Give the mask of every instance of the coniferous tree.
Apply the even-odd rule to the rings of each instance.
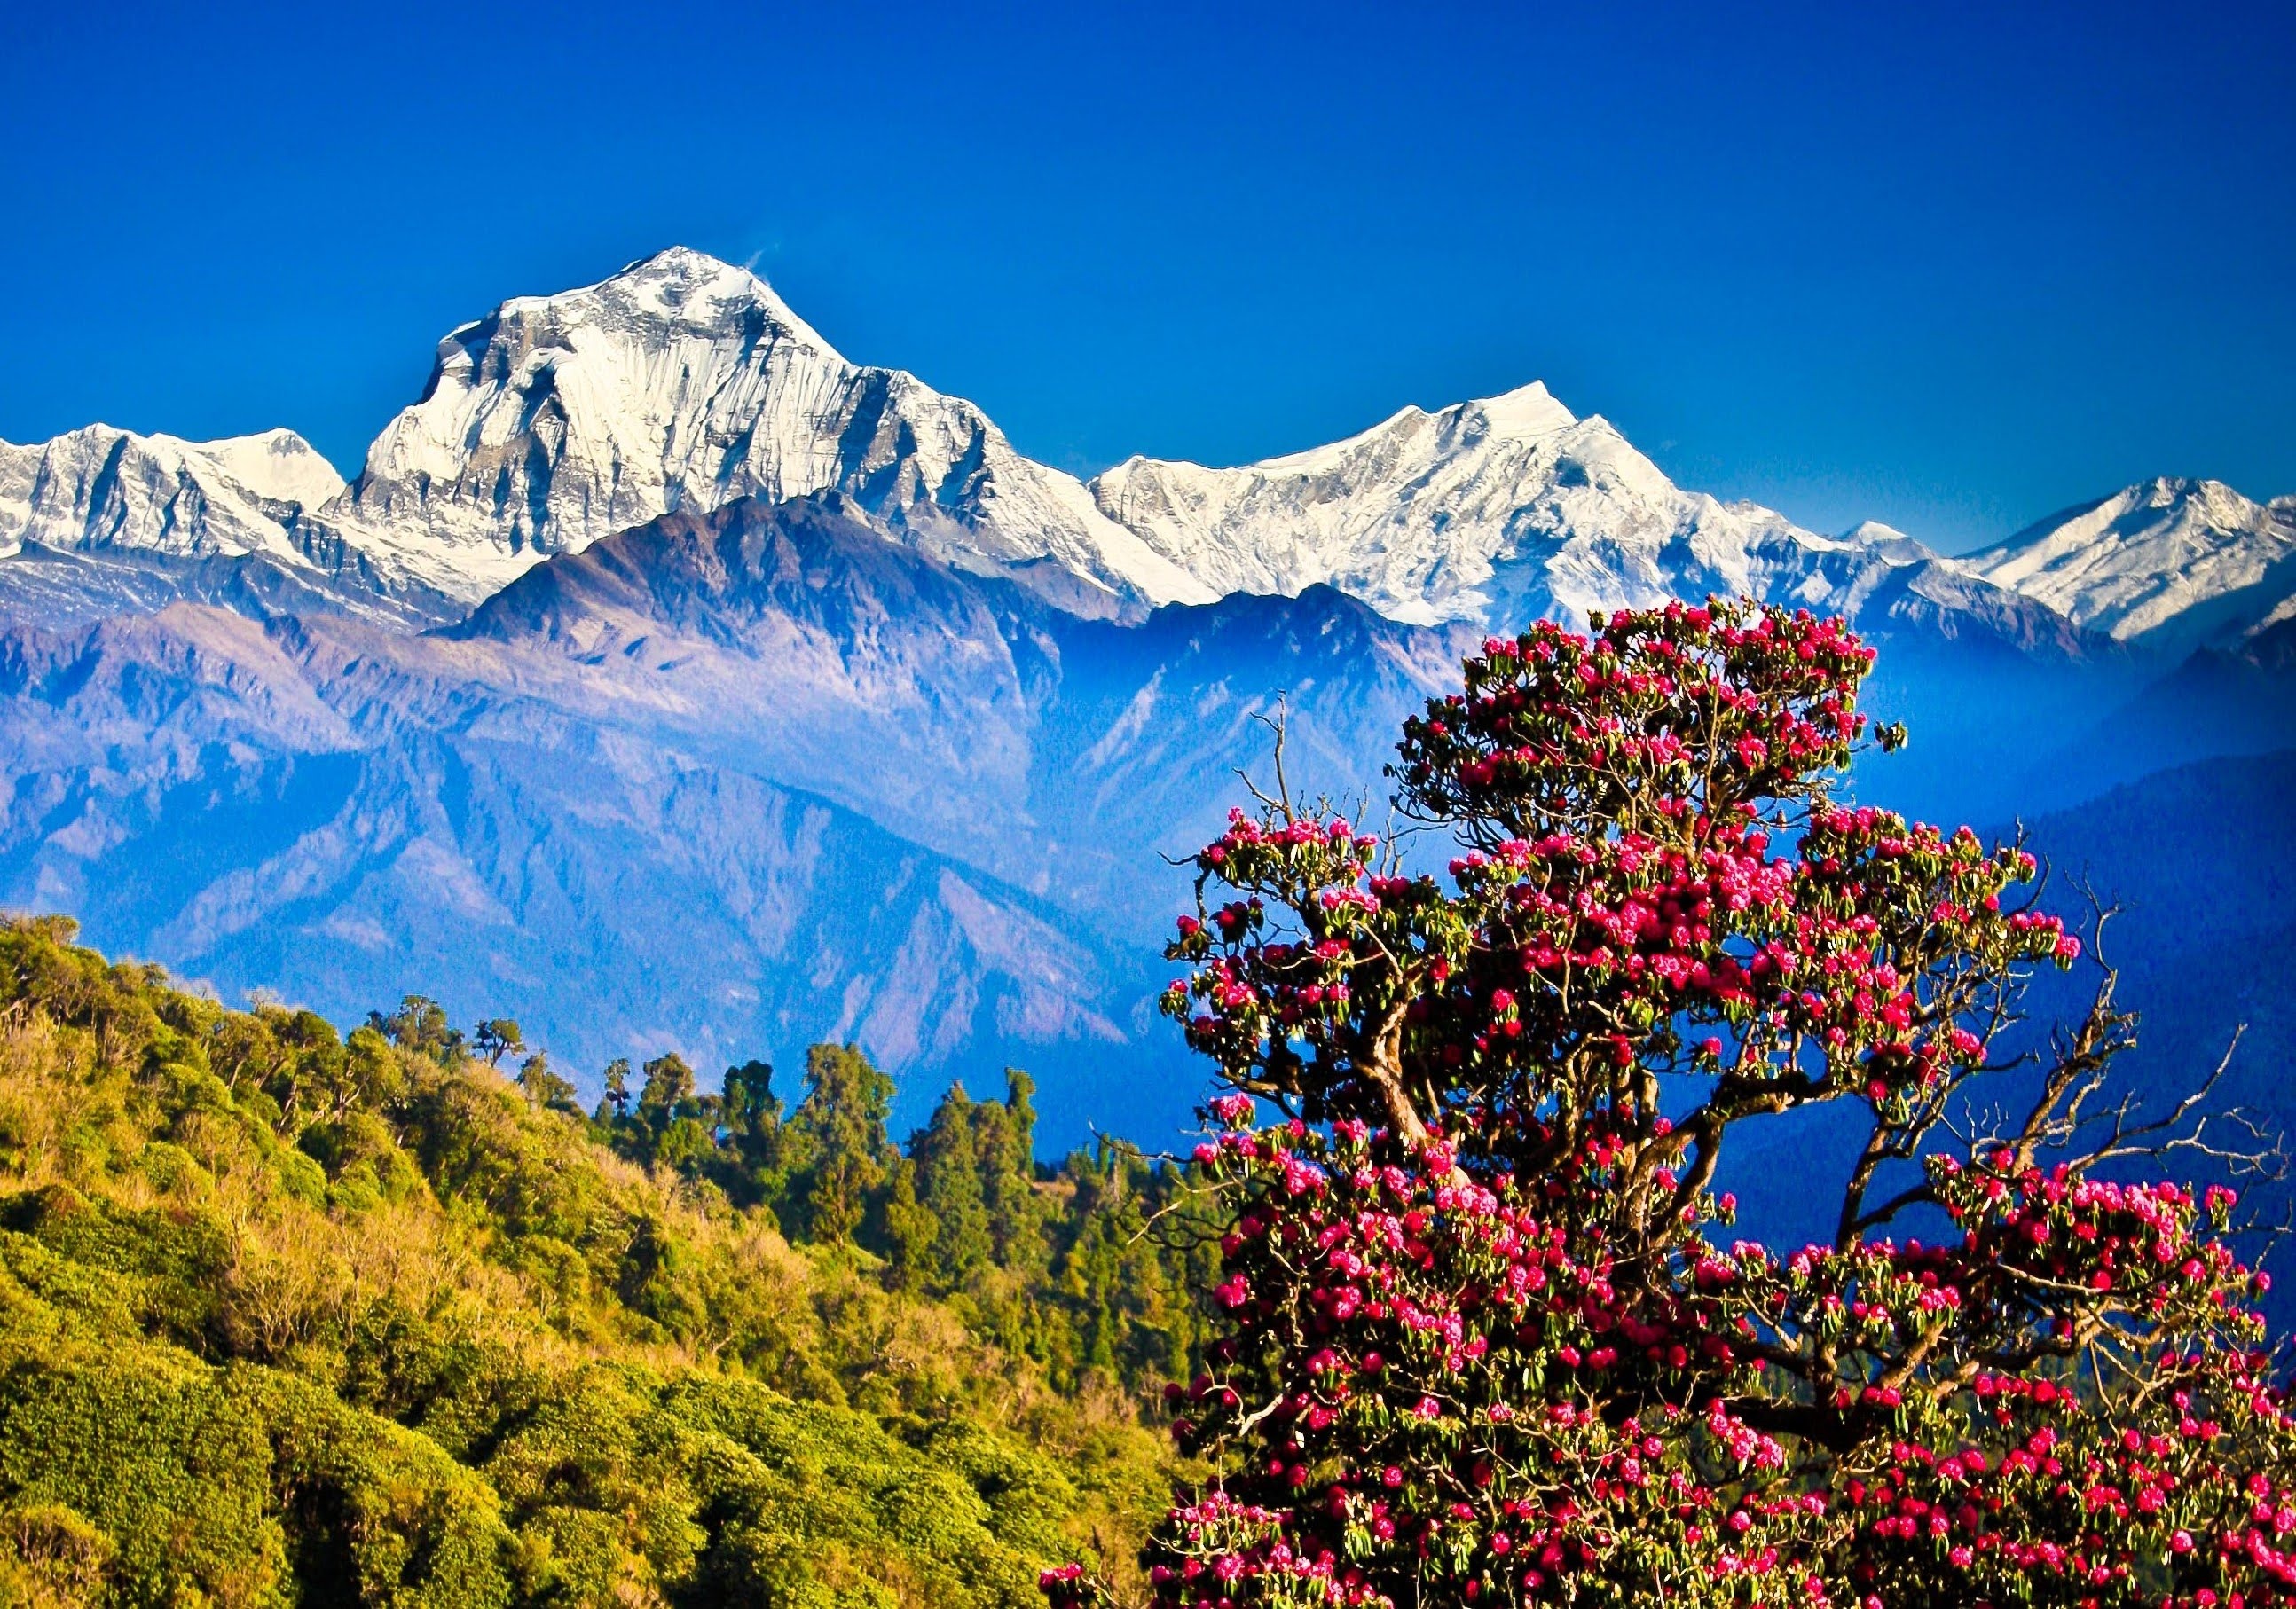
[[[894,1161],[882,1211],[882,1242],[888,1262],[889,1282],[895,1289],[914,1293],[924,1292],[939,1276],[934,1247],[940,1230],[939,1221],[931,1208],[920,1202],[916,1186],[917,1166],[907,1157]]]
[[[1001,1267],[1029,1277],[1042,1273],[1047,1260],[1042,1210],[1035,1180],[1033,1081],[1020,1069],[1007,1069],[1007,1096],[1004,1103],[984,1102],[975,1107],[976,1141],[983,1197],[995,1261]]]
[[[933,1112],[926,1128],[913,1137],[910,1154],[917,1172],[919,1198],[935,1216],[939,1229],[933,1246],[932,1269],[935,1283],[945,1288],[959,1288],[988,1264],[994,1252],[982,1185],[982,1160],[978,1150],[974,1106],[960,1083],[953,1084]]]
[[[808,1092],[789,1123],[804,1151],[801,1178],[792,1178],[791,1202],[810,1239],[824,1244],[852,1239],[865,1220],[872,1197],[886,1184],[895,1150],[885,1131],[893,1084],[857,1046],[816,1045],[808,1054]]]

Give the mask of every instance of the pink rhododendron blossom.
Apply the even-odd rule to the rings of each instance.
[[[1682,1603],[1915,1609],[1931,1605],[2161,1605],[2187,1609],[2296,1604],[2296,1433],[2254,1303],[2266,1284],[2226,1247],[2233,1192],[2095,1173],[2066,1119],[2128,1035],[2108,987],[2031,1076],[2013,1120],[1969,1142],[2025,974],[2079,960],[2079,940],[2033,902],[2034,857],[1849,800],[1845,770],[1874,733],[1856,698],[1874,657],[1839,620],[1720,601],[1596,616],[1585,633],[1550,625],[1487,641],[1455,690],[1407,723],[1393,772],[1401,814],[1453,835],[1440,878],[1345,821],[1284,806],[1235,814],[1196,860],[1201,902],[1167,952],[1189,969],[1162,1002],[1223,1081],[1192,1170],[1228,1224],[1210,1297],[1226,1323],[1196,1381],[1172,1394],[1178,1442],[1214,1473],[1169,1512],[1145,1552],[1150,1593],[1167,1607]],[[1860,1143],[1833,1178],[1839,1229],[1799,1249],[1727,1237],[1732,1126],[1833,1102]],[[1055,1571],[1045,1589],[1062,1609],[1108,1589]]]

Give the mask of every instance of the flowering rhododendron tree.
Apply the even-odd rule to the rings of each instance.
[[[1196,857],[1202,900],[1168,952],[1192,968],[1163,1001],[1224,1082],[1194,1167],[1222,1205],[1224,1334],[1193,1383],[1171,1388],[1180,1442],[1220,1474],[1171,1512],[1145,1556],[1157,1600],[1172,1605],[1624,1603],[1906,1605],[2138,1603],[2233,1607],[2296,1601],[2296,1442],[2251,1305],[2263,1283],[2224,1246],[2232,1192],[2117,1181],[2148,1141],[2121,1107],[2094,1133],[2083,1115],[2130,1026],[2105,985],[2047,1058],[2009,1073],[2021,976],[2080,954],[2059,919],[2032,908],[2033,858],[1835,798],[1866,724],[1855,698],[1874,656],[1837,621],[1742,603],[1595,616],[1590,635],[1543,625],[1467,662],[1464,688],[1406,723],[1395,776],[1402,813],[1456,840],[1447,876],[1406,873],[1392,845],[1325,813],[1269,800]],[[1840,1206],[1829,1241],[1784,1252],[1729,1237],[1735,1203],[1714,1185],[1732,1125],[1829,1101],[1851,1108],[1862,1142],[1823,1188]],[[2016,1104],[1990,1132],[1970,1130],[1971,1081],[1993,1075]],[[1073,1564],[1045,1578],[1056,1605],[1104,1592]]]

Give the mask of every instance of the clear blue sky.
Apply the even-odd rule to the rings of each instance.
[[[1232,463],[1340,437],[1411,401],[1431,405],[1543,378],[1579,412],[1604,412],[1684,484],[1763,500],[1823,528],[1874,515],[1958,548],[2151,473],[2216,475],[2258,496],[2296,487],[2296,5],[1650,7],[1183,8],[639,4],[138,9],[32,0],[0,7],[0,438],[32,440],[93,419],[198,437],[292,424],[344,467],[423,380],[437,338],[505,297],[582,284],[673,241],[754,264],[849,356],[901,366],[982,404],[1026,453],[1084,470],[1137,451]]]

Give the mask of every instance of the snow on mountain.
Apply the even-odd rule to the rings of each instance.
[[[2049,521],[1967,561],[1941,559],[1909,535],[1870,522],[1835,538],[1801,528],[1775,510],[1681,489],[1602,417],[1578,418],[1540,384],[1429,412],[1412,406],[1349,439],[1233,470],[1134,457],[1086,484],[1021,455],[981,411],[902,372],[849,363],[754,274],[695,251],[672,248],[582,290],[511,300],[443,339],[424,395],[383,429],[351,486],[291,431],[201,444],[93,426],[34,446],[0,448],[0,616],[60,621],[194,596],[264,613],[316,607],[422,624],[455,618],[540,560],[669,514],[836,491],[897,541],[962,571],[1012,578],[1066,613],[1134,618],[1150,606],[1332,585],[1401,623],[1505,625],[1678,597],[1746,592],[1825,610],[1990,621],[1997,633],[2036,643],[2062,630],[2051,609],[2121,637],[2188,643],[2252,627],[2296,592],[2296,499],[2259,506],[2214,482],[2154,482]]]
[[[2077,622],[2120,639],[2183,651],[2209,641],[2231,640],[2270,619],[2296,598],[2296,497],[2259,503],[2218,481],[2164,478],[2151,480],[2049,518],[1964,560],[1975,574],[2046,603]]]
[[[1427,412],[1409,406],[1372,429],[1340,443],[1229,470],[1134,457],[1089,483],[1101,509],[1218,591],[1294,593],[1320,582],[1356,595],[1393,618],[1421,625],[1464,619],[1511,627],[1541,616],[1575,619],[1591,608],[1654,605],[1669,598],[1745,592],[1824,608],[1852,608],[1884,572],[1935,558],[1898,532],[1875,541],[1821,536],[1761,506],[1682,490],[1602,417],[1578,418],[1537,382],[1503,396]]]
[[[61,551],[138,551],[190,559],[258,553],[293,566],[308,563],[293,532],[301,516],[338,496],[345,484],[331,465],[299,436],[286,429],[200,444],[164,435],[141,435],[96,423],[29,446],[0,443],[0,556],[15,555],[28,542]]]
[[[373,444],[361,475],[326,518],[381,564],[475,603],[547,554],[578,551],[601,537],[681,509],[705,511],[747,495],[778,500],[832,488],[848,494],[922,551],[965,570],[1011,576],[1077,612],[1098,613],[1211,596],[1201,582],[1102,513],[1077,479],[1021,457],[977,406],[937,392],[907,372],[849,363],[752,274],[681,247],[644,260],[595,286],[548,297],[513,299],[442,340],[430,386]]]

